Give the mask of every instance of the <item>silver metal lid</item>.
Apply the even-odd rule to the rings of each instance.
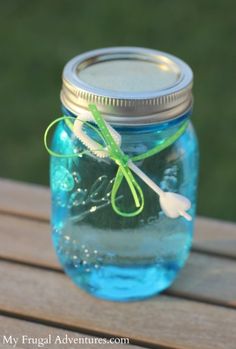
[[[112,124],[129,125],[138,125],[151,124],[161,122],[175,118],[188,111],[192,105],[192,89],[193,73],[189,66],[181,60],[174,56],[163,52],[149,49],[134,47],[112,47],[87,52],[77,56],[68,62],[65,67],[63,73],[63,84],[61,94],[61,100],[65,107],[73,113],[77,115],[86,112],[89,103],[95,103],[103,115],[106,120]]]

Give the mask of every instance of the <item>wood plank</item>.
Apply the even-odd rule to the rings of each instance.
[[[202,299],[221,304],[234,306],[236,297],[236,262],[225,259],[202,255],[197,253],[192,253],[190,258],[186,266],[181,273],[171,290],[172,294],[180,295],[191,296],[197,299]],[[25,219],[3,215],[0,215],[0,238],[2,242],[0,246],[0,258],[3,258],[54,269],[61,270],[56,258],[52,245],[50,237],[50,229],[48,224],[35,221],[29,221]],[[214,287],[209,287],[209,285],[214,285]]]
[[[0,247],[0,258],[3,258],[32,264],[52,268],[60,269],[52,245],[50,233],[50,227],[48,223],[11,216],[0,214],[0,238],[1,242]]]
[[[49,221],[50,209],[50,196],[49,189],[46,187],[18,182],[4,179],[0,179],[0,212],[8,213],[24,217],[28,217],[44,221]],[[231,257],[236,258],[236,224],[234,223],[222,222],[218,220],[199,217],[196,220],[195,237],[193,247],[194,249],[208,253],[216,253]]]
[[[192,252],[190,257],[185,267],[169,292],[174,295],[199,299],[210,302],[234,307],[236,304],[236,261]],[[51,243],[49,224],[32,220],[9,216],[0,214],[0,258],[57,270],[62,270],[57,261],[56,256]]]
[[[187,349],[212,349],[212,347],[219,349],[235,349],[236,337],[236,314],[234,310],[172,297],[162,296],[156,297],[143,302],[117,303],[98,300],[86,294],[73,285],[65,275],[51,271],[38,269],[6,262],[0,262],[0,310],[41,320],[49,324],[59,324],[80,332],[93,331],[100,334],[131,338],[134,344],[161,345],[172,348]]]
[[[205,255],[200,253],[192,252],[185,266],[171,288],[168,290],[168,294],[170,294],[187,298],[200,300],[226,306],[236,307],[236,261],[228,259]]]
[[[222,221],[219,220],[200,217],[198,217],[196,221],[196,230],[194,242],[194,246],[195,250],[205,251],[207,253],[214,253],[227,256],[229,257],[236,258],[236,224],[234,223]]]
[[[10,213],[21,216],[25,216],[37,219],[42,220],[48,221],[50,212],[50,193],[47,187],[19,182],[14,181],[6,179],[0,179],[0,212]]]
[[[45,342],[48,338],[48,344],[44,343],[46,348],[76,348],[82,346],[86,349],[92,349],[98,347],[102,349],[109,349],[114,348],[114,344],[109,343],[110,339],[85,335],[78,332],[74,332],[53,327],[41,324],[13,318],[6,316],[0,316],[1,335],[0,336],[0,348],[13,348],[13,345],[8,345],[6,340],[11,336],[18,340],[15,348],[20,349],[27,349],[38,348],[36,340],[40,343],[40,338],[45,338]],[[134,349],[142,349],[138,346],[123,344],[116,344],[115,348]],[[79,342],[71,345],[69,340],[76,340]],[[102,340],[107,342],[103,344],[99,344],[98,340]],[[27,338],[22,336],[27,336]]]

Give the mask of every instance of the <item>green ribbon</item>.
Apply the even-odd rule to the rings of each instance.
[[[184,122],[180,128],[175,133],[153,148],[146,152],[133,157],[130,157],[124,153],[114,140],[103,118],[97,108],[96,105],[90,104],[89,108],[98,126],[96,127],[87,122],[84,123],[94,130],[104,142],[109,156],[118,166],[118,168],[113,185],[111,195],[111,203],[114,211],[118,214],[124,217],[133,217],[141,213],[144,207],[144,197],[142,189],[134,177],[128,165],[128,161],[140,161],[156,154],[163,150],[175,142],[185,131],[188,125],[188,120]],[[137,209],[131,212],[125,212],[120,210],[116,203],[116,199],[117,193],[123,180],[125,177],[133,197],[135,205]],[[73,133],[73,124],[70,119],[76,120],[74,117],[64,116],[53,121],[46,130],[44,136],[44,143],[46,148],[50,155],[60,157],[79,157],[87,151],[75,154],[59,154],[53,151],[48,147],[47,140],[49,130],[58,122],[64,120]]]
[[[144,196],[141,188],[135,179],[131,171],[128,166],[128,162],[130,159],[120,148],[116,143],[113,138],[105,123],[103,118],[98,110],[95,105],[89,105],[89,109],[91,112],[94,118],[106,144],[109,156],[118,166],[118,169],[112,189],[111,196],[111,203],[114,211],[118,214],[125,217],[132,217],[137,215],[143,210],[144,204]],[[116,204],[116,196],[124,176],[131,191],[134,201],[135,205],[138,209],[132,212],[124,212],[120,210]]]

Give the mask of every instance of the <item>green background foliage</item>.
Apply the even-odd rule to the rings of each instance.
[[[201,159],[198,214],[236,221],[236,145],[235,134],[236,122],[235,73],[236,51],[235,39],[236,35],[236,23],[235,18],[236,4],[235,0],[121,0],[117,1],[109,0],[90,1],[72,0],[1,0],[0,5],[0,41],[1,45],[0,68],[1,122],[0,132],[1,148],[0,176],[31,182],[48,184],[48,156],[43,147],[42,136],[45,128],[60,112],[59,94],[61,83],[61,74],[64,64],[72,57],[84,51],[101,47],[122,45],[150,47],[172,53],[187,61],[195,72],[195,100],[193,120],[199,138]]]

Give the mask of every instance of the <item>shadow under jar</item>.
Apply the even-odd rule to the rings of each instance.
[[[170,286],[185,263],[191,247],[195,213],[198,170],[198,149],[196,137],[190,121],[187,129],[175,142],[161,152],[134,163],[164,191],[177,193],[186,196],[193,204],[188,212],[193,218],[191,222],[181,216],[174,219],[167,217],[161,209],[158,195],[140,179],[136,179],[143,191],[145,203],[141,213],[133,217],[123,217],[114,211],[111,204],[111,193],[118,165],[108,157],[101,159],[89,152],[77,157],[51,157],[50,176],[51,180],[53,244],[62,267],[76,285],[95,296],[110,300],[123,301],[142,299],[156,294]],[[192,71],[183,61],[169,54],[149,49],[125,47],[115,47],[92,51],[78,56],[68,62],[63,71],[63,85],[61,95],[64,115],[71,116],[71,119],[88,114],[88,103],[94,103],[104,118],[122,137],[121,147],[124,153],[131,157],[144,153],[162,143],[176,132],[191,115],[192,107]],[[66,155],[79,153],[86,148],[74,134],[65,122],[61,121],[58,125],[53,136],[52,147],[53,151]],[[134,208],[134,201],[127,182],[123,179],[116,198],[116,204],[124,211],[131,212]],[[88,134],[93,132],[87,129]]]

